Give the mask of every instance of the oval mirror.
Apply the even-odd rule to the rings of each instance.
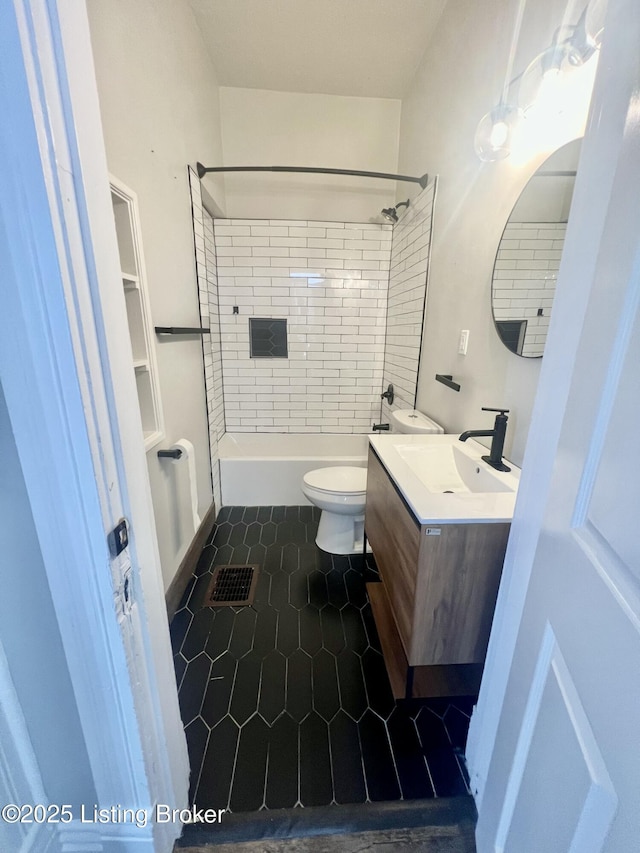
[[[547,158],[528,182],[511,212],[498,247],[492,278],[492,307],[494,323],[499,336],[508,349],[520,356],[534,358],[542,356],[544,349],[554,297],[557,274],[564,244],[564,239],[573,190],[581,140],[577,139],[560,148]]]

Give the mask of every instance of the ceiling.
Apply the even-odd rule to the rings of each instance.
[[[294,92],[387,98],[402,98],[413,78],[447,0],[189,0],[211,55],[220,85]]]

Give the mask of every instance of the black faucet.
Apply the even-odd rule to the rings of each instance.
[[[381,423],[379,424],[373,424],[372,427],[373,431],[389,431],[391,426],[387,423]]]
[[[459,440],[464,442],[471,437],[492,437],[492,441],[489,455],[483,455],[482,459],[497,470],[505,472],[511,471],[511,468],[505,465],[502,461],[502,456],[506,432],[508,410],[482,407],[482,411],[499,412],[496,416],[493,430],[472,430],[463,432],[459,437]]]
[[[387,390],[381,394],[381,398],[384,399],[386,398],[390,407],[394,401],[394,388],[392,384],[389,384]]]

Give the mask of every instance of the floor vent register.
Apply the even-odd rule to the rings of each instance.
[[[259,572],[259,565],[251,565],[241,564],[235,565],[218,566],[215,570],[205,598],[205,606],[217,607],[222,606],[233,606],[252,605]]]

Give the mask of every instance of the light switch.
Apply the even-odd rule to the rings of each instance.
[[[469,334],[469,330],[462,330],[460,333],[459,344],[458,349],[458,353],[462,355],[466,355],[467,353]]]

